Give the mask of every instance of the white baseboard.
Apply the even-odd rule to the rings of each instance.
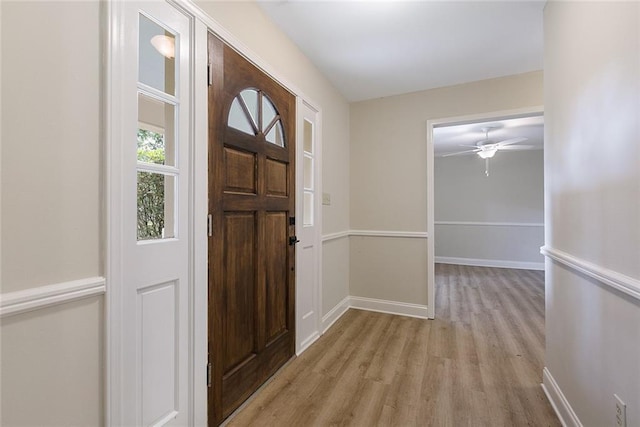
[[[72,281],[37,287],[22,291],[18,291],[0,294],[0,317],[22,313],[29,311],[64,303],[91,296],[104,294],[106,287],[105,285],[106,281],[104,277],[91,277]]]
[[[352,308],[370,311],[420,318],[428,319],[428,311],[426,305],[422,305],[400,302],[359,297],[350,296],[350,307]]]
[[[322,332],[323,334],[349,309],[350,305],[350,297],[348,296],[341,301],[325,315],[322,319]]]
[[[296,354],[298,356],[300,355],[316,341],[322,335],[318,332],[316,332],[310,336],[301,343],[299,348],[297,349]]]
[[[517,261],[499,260],[481,259],[467,258],[445,257],[435,256],[435,263],[463,265],[474,266],[517,269],[536,270],[544,271],[544,262],[529,262]]]
[[[582,424],[550,372],[546,366],[543,370],[543,382],[541,385],[545,393],[561,422],[564,427],[582,427]]]

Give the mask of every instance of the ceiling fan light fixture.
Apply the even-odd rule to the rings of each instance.
[[[483,159],[492,158],[498,150],[496,148],[492,148],[490,149],[484,149],[480,151],[477,153],[479,157]]]

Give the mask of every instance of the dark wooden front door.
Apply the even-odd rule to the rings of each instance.
[[[209,55],[211,67],[209,93],[209,210],[212,222],[212,232],[209,241],[209,356],[212,367],[212,383],[209,389],[209,425],[217,425],[232,412],[294,354],[295,321],[294,312],[294,281],[295,245],[289,242],[295,231],[294,217],[295,103],[295,97],[214,36],[209,34]]]

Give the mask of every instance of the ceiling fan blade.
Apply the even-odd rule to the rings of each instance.
[[[527,138],[521,137],[516,137],[518,138],[513,138],[498,142],[497,145],[501,147],[519,143],[519,142],[523,142],[527,140]]]
[[[499,147],[499,150],[503,151],[510,150],[516,151],[517,150],[527,150],[538,149],[539,147],[532,145],[507,145],[509,146],[505,146]]]
[[[480,151],[480,149],[476,149],[474,150],[467,150],[459,152],[449,153],[445,153],[447,154],[440,155],[440,157],[446,157],[460,155],[475,153]]]

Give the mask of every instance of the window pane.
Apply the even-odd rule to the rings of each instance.
[[[158,173],[146,172],[138,172],[137,177],[137,236],[138,240],[144,240],[170,238],[175,236],[174,219],[175,177]]]
[[[304,191],[304,198],[303,221],[303,226],[313,226],[313,208],[314,204],[313,202],[314,198],[314,194],[310,192]]]
[[[303,163],[304,185],[305,189],[313,190],[313,159],[305,154]]]
[[[162,27],[145,16],[141,14],[139,20],[139,74],[138,78],[140,82],[171,95],[175,95],[175,78],[176,74],[175,47],[176,42],[175,35],[169,32]]]
[[[238,99],[236,98],[233,102],[230,111],[228,119],[228,126],[236,129],[251,135],[255,135],[254,130],[249,120]]]
[[[262,103],[262,130],[265,130],[272,121],[276,117],[277,113],[273,105],[266,95],[263,94]]]
[[[267,133],[265,137],[267,142],[283,147],[285,146],[284,142],[283,131],[282,125],[280,120],[278,120],[268,133]]]
[[[138,98],[138,120],[139,126],[137,138],[137,159],[141,162],[163,164],[173,166],[175,165],[175,106],[139,93]]]
[[[244,101],[251,116],[251,119],[258,129],[258,111],[259,107],[258,102],[258,92],[252,89],[248,89],[242,91],[240,95]]]
[[[303,147],[304,151],[311,154],[313,153],[313,124],[305,119],[303,122],[303,132],[304,136]]]

